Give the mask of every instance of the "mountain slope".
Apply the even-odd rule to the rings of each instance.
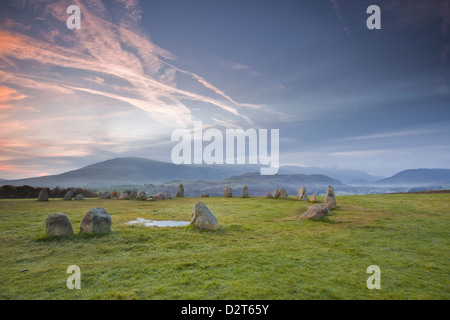
[[[437,186],[442,185],[444,186],[449,185],[450,187],[450,169],[411,169],[402,171],[396,174],[391,177],[379,180],[374,184],[379,185],[389,185],[418,186],[422,186],[433,185]]]
[[[310,167],[288,166],[281,166],[279,170],[278,174],[304,174],[308,175],[315,174],[320,174],[328,176],[341,181],[348,184],[354,182],[357,184],[363,184],[367,182],[373,182],[381,179],[383,177],[373,176],[363,171],[358,170],[344,169],[332,168]]]
[[[246,173],[251,169],[255,170],[255,168],[250,166],[232,166],[218,165],[214,166],[200,165],[180,165],[141,158],[118,158],[93,164],[79,169],[56,175],[8,181],[8,184],[15,185],[28,185],[36,187],[98,187],[112,185],[153,184],[157,184],[174,180],[220,180],[228,177],[234,175]]]

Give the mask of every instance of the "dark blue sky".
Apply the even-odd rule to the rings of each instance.
[[[224,1],[117,0],[113,1],[72,1],[82,8],[82,30],[66,30],[66,1],[48,1],[46,5],[33,1],[2,1],[0,17],[2,41],[0,56],[0,78],[3,133],[0,177],[9,178],[60,172],[117,156],[137,156],[170,161],[170,133],[177,128],[192,128],[195,120],[202,120],[204,125],[222,130],[229,127],[280,129],[280,164],[337,167],[363,170],[371,174],[388,176],[407,168],[450,168],[450,8],[450,0],[374,1],[348,0],[284,1],[228,0]],[[381,7],[381,30],[368,30],[366,8],[373,3]],[[47,164],[45,168],[31,167],[23,171],[35,158]],[[47,146],[37,151],[26,147],[33,144]],[[71,139],[74,130],[82,135],[76,142]],[[63,146],[54,137],[56,133],[66,140]],[[24,49],[26,45],[35,49],[32,54]]]

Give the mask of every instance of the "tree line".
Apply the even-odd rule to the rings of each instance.
[[[20,186],[5,185],[0,188],[0,199],[17,199],[38,198],[39,192],[43,189],[48,189],[49,198],[63,198],[65,194],[69,191],[73,191],[75,195],[81,194],[85,197],[98,197],[98,194],[90,189],[78,188],[64,188],[56,187],[52,189],[48,188],[34,187],[26,185]]]

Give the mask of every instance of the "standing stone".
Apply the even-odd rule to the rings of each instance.
[[[75,198],[75,200],[80,201],[80,200],[84,200],[84,196],[82,194],[78,194]]]
[[[104,192],[100,194],[99,199],[110,199],[111,197],[110,193],[108,192]]]
[[[49,200],[48,191],[47,189],[42,189],[39,193],[38,197],[38,201],[47,201]]]
[[[288,195],[287,191],[283,188],[282,187],[279,191],[279,198],[281,199],[285,199],[289,196]]]
[[[193,210],[193,214],[191,218],[190,223],[193,227],[209,230],[219,230],[219,225],[215,216],[211,212],[206,205],[202,202],[198,201],[195,205]]]
[[[183,184],[180,184],[177,191],[176,196],[177,197],[184,197],[184,188]]]
[[[119,197],[118,199],[121,200],[125,200],[129,199],[129,197],[128,193],[124,192],[122,192]]]
[[[137,198],[137,192],[136,191],[132,191],[129,196],[129,198],[133,199]]]
[[[228,186],[226,186],[224,192],[224,197],[232,197],[232,191],[230,187]]]
[[[106,210],[101,207],[96,207],[98,208],[93,208],[88,211],[81,222],[80,229],[80,233],[106,233],[110,232],[111,228],[112,221],[110,216]]]
[[[270,192],[266,194],[266,197],[271,199],[272,198],[273,198],[272,194]]]
[[[67,191],[63,198],[63,200],[72,200],[73,196],[73,192],[74,191],[71,190]]]
[[[56,214],[51,214],[47,217],[46,222],[46,234],[48,235],[55,236],[59,236],[72,235],[73,233],[73,229],[71,224],[68,218],[65,214],[61,213],[54,213]]]
[[[299,220],[312,219],[320,219],[326,216],[329,212],[329,211],[328,207],[324,204],[318,204],[308,208],[299,218]]]
[[[209,197],[209,194],[207,193],[202,193],[201,197]]]
[[[163,200],[166,199],[170,199],[172,198],[170,194],[168,193],[160,192],[162,193],[159,193],[155,195],[155,199],[156,199],[160,200],[159,199]]]
[[[334,189],[333,186],[328,186],[326,196],[325,203],[329,209],[335,209],[337,206],[336,202]]]
[[[308,201],[308,199],[305,186],[302,186],[298,191],[298,199],[304,201]]]
[[[309,201],[313,203],[316,203],[317,201],[316,195],[314,194],[310,197]]]
[[[279,189],[275,189],[274,191],[273,198],[279,198]]]
[[[140,191],[137,195],[136,199],[139,200],[145,200],[147,199],[146,194],[144,191]]]
[[[249,196],[248,187],[247,185],[243,187],[243,192],[242,197],[244,198],[248,198]]]

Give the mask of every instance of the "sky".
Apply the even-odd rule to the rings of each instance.
[[[7,0],[0,3],[0,178],[15,179],[61,173],[101,161],[119,157],[139,157],[170,162],[172,148],[171,133],[178,129],[192,130],[196,121],[202,121],[204,128],[229,129],[279,129],[280,165],[310,166],[362,170],[376,176],[390,176],[402,170],[414,168],[450,168],[450,0],[372,0],[319,0],[315,1],[257,0],[108,0],[78,1]],[[381,13],[381,29],[368,30],[366,8],[371,5],[379,5]],[[71,5],[78,5],[81,13],[81,29],[68,29],[66,23],[71,14],[65,11]]]

